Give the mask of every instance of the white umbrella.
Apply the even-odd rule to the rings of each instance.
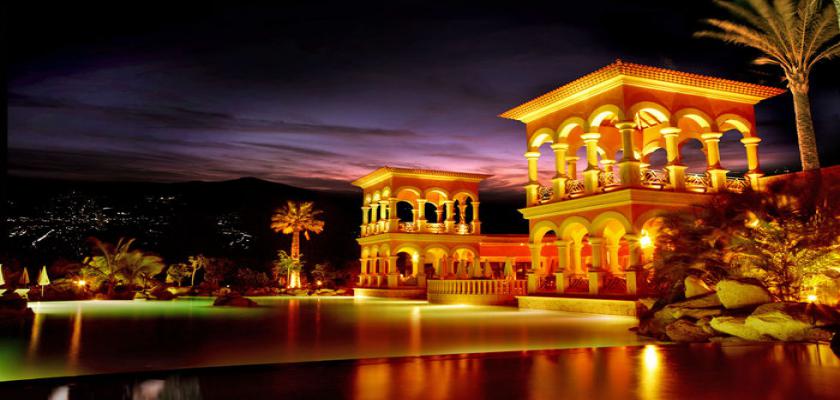
[[[2,268],[2,264],[0,264],[0,286],[4,286],[5,284],[4,275],[3,277]]]
[[[25,266],[18,282],[23,286],[27,286],[30,284],[30,280],[28,272],[28,271]]]
[[[481,265],[479,261],[475,260],[474,259],[471,263],[471,270],[472,274],[471,274],[473,278],[479,278],[483,276],[481,269]]]
[[[466,267],[466,263],[463,259],[458,261],[457,274],[457,278],[459,278],[463,277],[467,275]]]
[[[487,278],[491,278],[493,277],[493,273],[491,265],[489,260],[485,262],[484,269],[484,277]]]
[[[50,281],[47,272],[46,266],[43,266],[38,278],[38,284],[41,288],[41,298],[43,299],[44,292],[44,288],[45,286],[50,284]]]
[[[511,259],[507,258],[505,262],[504,270],[504,274],[505,278],[511,280],[515,280],[515,273]]]

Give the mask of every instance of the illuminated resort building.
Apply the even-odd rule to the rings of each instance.
[[[760,188],[759,137],[755,128],[754,105],[762,100],[783,93],[781,89],[617,61],[612,64],[507,111],[499,116],[524,123],[527,167],[526,204],[520,211],[529,224],[529,235],[482,235],[479,211],[478,183],[489,176],[469,173],[381,168],[353,183],[364,190],[360,244],[362,266],[358,284],[365,295],[427,293],[429,301],[496,302],[518,295],[548,293],[563,295],[632,298],[644,290],[640,267],[651,254],[659,214],[701,203],[709,193]],[[740,160],[722,160],[719,144],[724,132],[737,132],[743,150],[738,152]],[[541,181],[538,165],[544,145],[553,157],[551,176]],[[687,150],[702,152],[704,167],[694,172],[683,161]],[[746,160],[746,174],[734,177],[725,165],[741,164]],[[524,277],[510,271],[520,262],[528,263]],[[660,155],[662,165],[655,165],[656,154]],[[401,217],[400,207],[405,207],[405,218]]]

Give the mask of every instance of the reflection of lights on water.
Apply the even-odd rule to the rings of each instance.
[[[653,372],[657,370],[659,366],[660,360],[660,356],[657,349],[654,345],[646,345],[643,352],[643,366],[645,370]]]
[[[642,353],[641,362],[641,368],[639,368],[639,390],[642,398],[649,399],[659,398],[659,392],[661,389],[661,383],[660,370],[661,356],[657,347],[653,345],[646,345]]]

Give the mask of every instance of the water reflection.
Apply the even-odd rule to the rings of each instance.
[[[95,378],[68,378],[51,381],[52,385],[0,385],[0,395],[9,394],[13,398],[44,398],[55,386],[70,385],[70,398],[99,398],[108,393],[131,392],[138,382],[165,380],[163,392],[190,394],[191,398],[283,398],[428,399],[542,399],[565,398],[598,399],[727,399],[770,398],[835,399],[840,387],[840,361],[826,345],[798,344],[757,344],[732,347],[718,345],[621,347],[485,354],[436,356],[276,365],[268,367],[234,367],[168,375],[106,376]]]
[[[594,317],[589,315],[495,307],[429,305],[425,302],[340,298],[256,298],[261,307],[247,309],[212,307],[210,299],[181,299],[172,302],[116,301],[58,302],[34,304],[36,315],[30,329],[15,338],[0,337],[0,381],[80,374],[325,360],[472,353],[639,344],[641,339],[627,329],[635,325],[635,319],[624,317]]]

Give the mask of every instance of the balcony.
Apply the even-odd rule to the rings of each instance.
[[[426,223],[421,226],[419,223],[411,222],[400,222],[393,224],[387,220],[361,226],[361,237],[387,233],[417,233],[440,234],[466,235],[475,233],[473,224],[467,223],[454,223],[448,232],[445,223]]]
[[[640,171],[640,186],[647,189],[666,190],[700,193],[710,193],[714,191],[711,176],[707,173],[701,174],[693,173],[685,174],[683,186],[677,190],[671,184],[668,171],[664,170],[647,168]],[[559,199],[553,187],[543,186],[537,187],[536,200],[537,205],[576,198],[587,194],[584,181],[576,179],[565,179],[565,193]],[[594,194],[606,192],[626,187],[617,174],[612,171],[601,171],[598,176],[598,186]],[[750,188],[750,181],[742,177],[727,177],[721,189],[728,192],[741,193]]]

